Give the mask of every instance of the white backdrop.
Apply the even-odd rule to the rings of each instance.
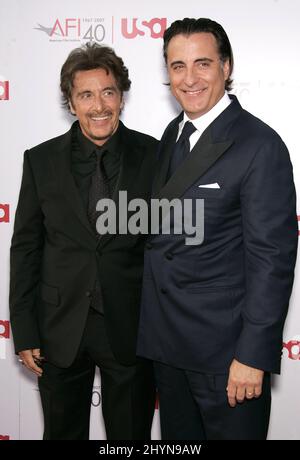
[[[9,249],[20,182],[24,150],[68,130],[72,119],[60,106],[59,75],[61,66],[71,50],[92,38],[115,48],[129,69],[132,86],[122,117],[128,127],[145,132],[159,138],[168,122],[177,114],[178,108],[170,96],[168,87],[162,84],[167,81],[162,56],[162,32],[173,20],[185,17],[208,17],[221,23],[229,35],[235,56],[234,91],[243,106],[277,130],[288,146],[294,166],[295,182],[299,193],[300,170],[298,120],[296,113],[300,105],[300,69],[299,54],[300,32],[300,0],[189,0],[175,4],[175,0],[112,0],[105,2],[94,0],[10,0],[0,2],[0,134],[1,144],[0,167],[0,365],[1,386],[0,399],[0,439],[42,439],[42,420],[36,380],[18,364],[13,352],[12,338],[8,320]],[[300,297],[300,279],[296,272],[295,285],[284,336],[282,375],[273,379],[273,402],[269,439],[300,439],[300,313],[297,307]],[[95,380],[91,427],[91,439],[106,439],[101,417],[100,380],[98,375]],[[152,431],[154,439],[160,439],[157,410]]]

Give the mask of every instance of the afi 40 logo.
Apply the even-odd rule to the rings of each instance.
[[[92,41],[102,42],[106,35],[106,30],[104,24],[104,18],[56,18],[52,26],[48,27],[38,23],[38,27],[34,28],[47,34],[51,41],[71,41],[75,39],[80,39]]]

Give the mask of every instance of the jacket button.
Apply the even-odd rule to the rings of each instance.
[[[146,243],[145,247],[147,247],[145,248],[149,250],[152,249],[153,245],[150,243]]]
[[[86,297],[91,297],[92,294],[91,291],[86,291],[86,294],[85,292]]]
[[[164,288],[161,288],[161,293],[163,294],[167,294],[168,291]]]
[[[173,259],[173,255],[170,253],[166,253],[165,255],[166,259],[171,260]]]

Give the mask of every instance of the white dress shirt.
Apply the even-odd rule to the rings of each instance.
[[[177,141],[181,133],[184,125],[187,121],[191,121],[197,130],[191,135],[189,139],[190,145],[190,151],[191,151],[199,139],[202,134],[209,125],[230,105],[231,101],[229,97],[227,92],[225,91],[224,95],[212,109],[203,115],[197,118],[192,120],[187,116],[184,111],[184,116],[182,121],[180,122],[178,132]]]

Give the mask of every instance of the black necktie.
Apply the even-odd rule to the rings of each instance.
[[[96,229],[96,221],[99,216],[100,212],[96,210],[96,206],[99,200],[110,197],[109,187],[109,183],[104,168],[103,163],[103,159],[104,153],[96,149],[96,154],[97,158],[95,171],[91,179],[91,183],[89,191],[88,212],[88,217],[91,225],[98,238],[101,236]]]
[[[105,172],[103,164],[103,159],[104,153],[96,149],[96,154],[97,158],[95,171],[91,179],[91,183],[89,191],[88,213],[88,217],[90,222],[93,229],[98,239],[102,236],[97,232],[96,226],[96,222],[100,212],[96,210],[96,206],[99,200],[103,198],[108,198],[110,197],[108,180]],[[103,299],[101,287],[98,274],[92,293],[91,300],[91,308],[102,314],[104,313],[103,304]]]
[[[194,125],[191,122],[187,121],[184,126],[180,136],[178,140],[175,145],[170,162],[168,174],[168,179],[172,176],[184,159],[188,154],[190,150],[189,138],[196,129]]]

